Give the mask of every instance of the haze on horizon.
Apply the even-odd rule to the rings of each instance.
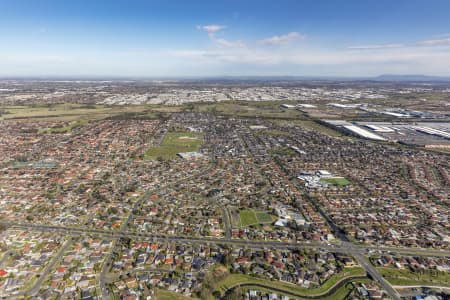
[[[445,0],[421,0],[336,1],[332,0],[310,1],[303,0],[255,1],[192,1],[170,0],[163,1],[115,0],[86,1],[26,0],[5,0],[0,2],[0,76],[126,76],[149,77],[216,76],[222,75],[239,76],[375,76],[381,74],[419,74],[450,76],[450,2]]]

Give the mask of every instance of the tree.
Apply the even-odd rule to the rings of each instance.
[[[223,255],[222,259],[222,263],[227,266],[231,265],[233,262],[233,258],[230,251],[229,251],[224,255]]]
[[[241,286],[237,286],[225,295],[223,299],[226,300],[239,300],[243,298],[242,291],[240,287]]]

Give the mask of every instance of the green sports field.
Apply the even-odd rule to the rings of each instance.
[[[343,177],[333,177],[331,178],[323,178],[319,180],[322,182],[323,182],[338,186],[342,187],[347,185],[351,183],[345,178]]]
[[[263,224],[269,224],[273,222],[276,218],[273,216],[265,212],[261,211],[257,211],[250,209],[245,209],[239,212],[240,223],[241,227],[244,227],[252,225]]]
[[[152,147],[148,149],[145,155],[146,158],[154,159],[160,157],[167,159],[174,158],[177,153],[184,152],[193,152],[197,151],[203,143],[203,133],[175,132],[171,132],[166,134],[160,146]]]

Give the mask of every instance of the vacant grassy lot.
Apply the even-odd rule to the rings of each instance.
[[[347,185],[351,183],[345,178],[341,177],[333,177],[331,178],[323,178],[319,180],[322,182],[323,182],[338,186],[342,187]]]
[[[418,272],[413,272],[409,270],[405,269],[381,268],[377,268],[380,274],[384,276],[391,284],[396,285],[416,285],[420,284],[427,285],[442,285],[450,287],[450,273],[437,271],[438,270],[431,270],[423,271],[422,273]]]
[[[152,147],[148,149],[145,155],[146,158],[154,159],[160,157],[166,159],[170,159],[175,157],[177,153],[182,152],[189,152],[198,151],[199,147],[203,144],[203,134],[199,133],[177,132],[171,132],[166,134],[160,146]]]

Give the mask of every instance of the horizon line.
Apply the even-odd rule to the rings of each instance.
[[[338,79],[347,80],[374,80],[392,77],[393,79],[402,77],[412,79],[416,77],[427,79],[438,79],[450,80],[450,75],[409,74],[381,74],[379,75],[363,75],[359,76],[337,75],[196,75],[174,76],[141,76],[103,75],[0,75],[0,80],[84,80],[130,80],[134,81],[145,80],[185,80],[234,79],[246,80],[257,79],[273,79],[296,80],[315,80],[334,80]]]

